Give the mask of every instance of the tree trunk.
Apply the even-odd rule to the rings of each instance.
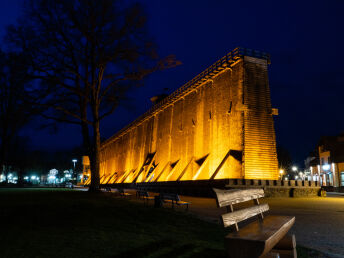
[[[83,155],[86,155],[90,157],[91,153],[91,149],[90,147],[91,145],[90,140],[89,129],[89,125],[85,122],[87,119],[87,102],[85,98],[84,97],[80,97],[79,102],[80,110],[81,112],[80,113],[81,119],[84,119],[81,122],[81,126],[83,141]]]
[[[22,187],[24,186],[23,173],[24,169],[23,168],[19,168],[18,171],[18,176],[17,185],[18,187]]]
[[[100,137],[100,133],[98,112],[98,108],[96,106],[93,111],[94,122],[93,123],[93,132],[94,136],[93,138],[92,149],[90,157],[91,173],[91,182],[89,190],[91,192],[99,192],[100,190]]]
[[[87,123],[82,122],[81,127],[82,127],[83,147],[83,154],[89,156],[90,154],[90,141],[88,125]]]

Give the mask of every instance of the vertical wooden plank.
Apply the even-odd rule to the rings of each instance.
[[[227,212],[234,212],[234,209],[232,204],[228,206],[226,206]],[[239,229],[239,228],[237,223],[233,224],[235,225],[235,228],[238,233]]]
[[[254,201],[255,205],[259,205],[259,199],[254,199]],[[264,216],[262,212],[261,212],[259,216],[261,219],[264,219]]]

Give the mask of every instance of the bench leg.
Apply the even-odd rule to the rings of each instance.
[[[272,252],[279,253],[279,257],[282,258],[297,258],[297,253],[296,248],[292,250],[282,250],[272,249],[271,253]]]
[[[297,258],[296,243],[296,239],[294,234],[287,234],[273,247],[273,251],[279,253],[281,258]]]
[[[296,239],[294,234],[287,234],[272,248],[277,249],[286,250],[290,250],[296,248]]]
[[[260,257],[261,258],[280,258],[280,254],[274,251],[272,251],[270,252],[265,255]]]

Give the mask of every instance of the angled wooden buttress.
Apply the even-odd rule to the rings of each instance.
[[[222,215],[221,218],[224,227],[235,226],[235,232],[229,233],[225,238],[225,246],[227,251],[228,257],[242,258],[269,257],[297,257],[296,250],[296,243],[295,236],[286,234],[295,222],[295,217],[289,216],[274,216],[270,215],[265,217],[263,213],[269,210],[268,204],[259,204],[259,198],[264,197],[264,189],[259,189],[229,190],[213,189],[216,194],[216,199],[218,207],[227,207],[227,213]],[[255,205],[250,207],[234,211],[234,205],[240,203],[245,202],[253,200]],[[258,215],[258,219],[250,223],[239,230],[238,223],[242,222]]]

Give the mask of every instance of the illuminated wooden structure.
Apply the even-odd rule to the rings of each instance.
[[[277,114],[277,110],[271,107],[267,68],[269,61],[269,57],[266,53],[242,48],[237,48],[215,63],[207,69],[173,93],[156,104],[147,112],[103,143],[101,149],[101,164],[100,175],[102,184],[198,180],[227,179],[234,178],[275,180],[279,177],[278,172],[273,115]],[[84,184],[90,183],[88,178]]]

